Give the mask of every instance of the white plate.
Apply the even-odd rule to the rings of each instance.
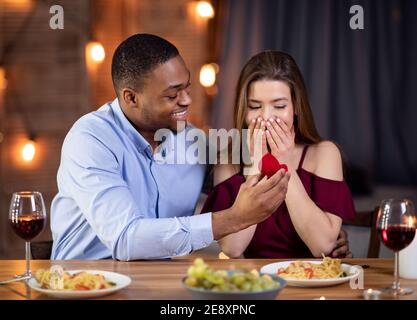
[[[344,272],[348,275],[346,277],[327,279],[294,279],[283,277],[287,282],[287,286],[306,287],[323,287],[337,285],[342,283],[347,282],[358,277],[360,273],[360,269],[350,265],[346,264],[342,264],[341,267]],[[287,261],[281,262],[273,263],[263,266],[260,271],[262,273],[273,274],[277,275],[278,270],[281,268],[285,268],[291,263],[296,261]],[[302,261],[314,264],[319,264],[323,261]]]
[[[72,274],[77,273],[83,271],[94,274],[99,274],[104,276],[106,280],[116,283],[116,286],[109,288],[105,289],[93,290],[54,290],[41,288],[40,284],[38,282],[35,278],[31,278],[28,282],[28,285],[34,290],[47,295],[51,297],[65,299],[79,299],[94,298],[110,294],[120,290],[128,286],[131,282],[131,278],[125,275],[113,272],[104,271],[98,270],[64,270],[72,275]]]

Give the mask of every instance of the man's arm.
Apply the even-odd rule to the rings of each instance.
[[[211,213],[187,217],[169,218],[164,219],[148,218],[140,211],[131,192],[123,179],[115,156],[110,149],[97,139],[88,133],[71,133],[67,138],[63,146],[61,166],[64,168],[61,174],[60,179],[80,208],[89,224],[97,235],[100,240],[112,253],[114,259],[125,260],[164,258],[186,254],[209,245],[213,241]]]
[[[268,218],[272,213],[276,211],[280,204],[284,201],[287,190],[288,182],[290,178],[290,174],[281,169],[271,177],[267,179],[267,177],[259,175],[250,176],[240,187],[239,192],[231,208],[221,211],[213,213],[213,235],[216,240],[245,229],[251,226],[261,222]]]

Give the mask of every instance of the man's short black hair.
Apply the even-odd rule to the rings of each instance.
[[[115,91],[118,95],[120,90],[126,87],[136,90],[142,89],[147,75],[157,66],[166,62],[170,59],[179,55],[178,49],[170,42],[158,36],[149,34],[135,34],[122,42],[117,48],[113,56],[112,63],[112,78]]]

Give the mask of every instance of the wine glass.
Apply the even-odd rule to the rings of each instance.
[[[30,241],[38,235],[44,228],[46,224],[46,212],[43,198],[41,193],[36,191],[24,191],[13,193],[10,206],[9,215],[9,220],[13,229],[17,235],[26,241],[25,251],[26,249],[26,270],[24,274],[15,276],[17,278],[27,279],[31,277],[30,262]]]
[[[380,206],[377,223],[377,227],[380,238],[384,245],[395,252],[395,264],[394,281],[392,287],[383,289],[383,292],[395,296],[409,294],[413,292],[413,290],[409,288],[404,288],[400,287],[399,276],[399,251],[407,247],[413,241],[416,231],[417,219],[415,209],[413,203],[407,199],[390,199],[382,201]]]

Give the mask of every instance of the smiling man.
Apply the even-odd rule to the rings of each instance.
[[[190,73],[175,46],[160,37],[147,34],[137,34],[125,40],[115,51],[112,63],[112,76],[117,98],[78,120],[66,136],[62,149],[60,165],[57,178],[59,190],[51,205],[51,227],[54,241],[51,259],[99,259],[112,258],[122,260],[166,258],[189,253],[207,246],[213,241],[263,221],[275,211],[285,198],[289,175],[281,170],[269,179],[262,179],[258,176],[251,177],[242,186],[233,206],[226,210],[193,215],[202,186],[207,166],[200,164],[162,164],[155,160],[159,157],[167,157],[178,148],[175,137],[178,131],[189,130],[193,127],[186,122],[191,100],[189,95],[190,85]],[[171,133],[161,144],[153,139],[158,129],[167,129]],[[185,124],[177,129],[178,123]]]

